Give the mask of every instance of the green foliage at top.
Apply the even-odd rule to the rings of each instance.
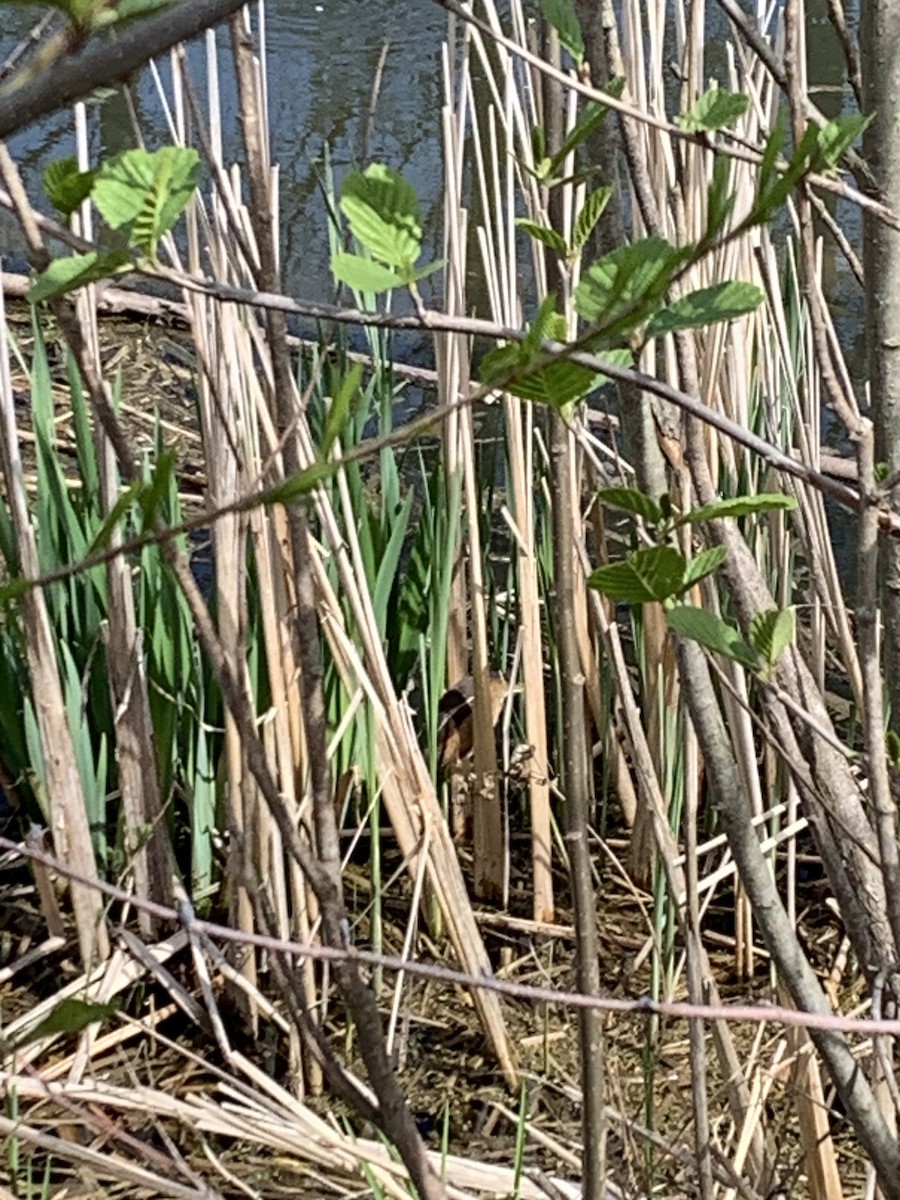
[[[200,177],[199,155],[193,148],[166,146],[152,153],[140,148],[127,150],[107,160],[93,171],[81,172],[74,157],[52,162],[44,172],[44,186],[53,204],[67,218],[89,197],[94,203],[107,225],[100,238],[100,249],[53,261],[32,286],[29,297],[33,303],[49,300],[92,282],[111,276],[139,262],[157,259],[160,240],[170,231],[192,197]]]
[[[146,16],[169,5],[173,0],[99,0],[46,0],[49,5],[63,13],[75,28],[83,37],[112,24],[120,23]],[[30,3],[30,0],[1,0],[5,4],[20,3]]]

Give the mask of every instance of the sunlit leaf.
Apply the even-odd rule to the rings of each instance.
[[[93,282],[97,282],[113,275],[131,262],[127,253],[117,250],[102,255],[95,251],[54,260],[32,285],[29,291],[29,301],[35,304],[58,297]]]
[[[763,302],[764,294],[754,283],[730,280],[689,293],[659,311],[648,323],[645,336],[649,338],[685,329],[704,327],[723,321],[734,319],[753,311]]]
[[[735,518],[772,511],[788,511],[796,508],[796,499],[781,493],[761,493],[757,495],[745,495],[713,502],[682,515],[677,521],[678,525],[702,522],[708,520],[724,518]]]
[[[404,278],[389,267],[354,254],[343,252],[338,252],[332,255],[331,263],[332,271],[336,279],[359,293],[378,293],[391,290],[404,285]]]
[[[686,563],[682,555],[671,546],[657,546],[630,553],[624,561],[598,568],[589,577],[588,584],[614,601],[633,604],[665,600],[682,592]]]
[[[521,217],[515,223],[531,236],[546,246],[564,256],[568,253],[568,248],[564,239],[556,230],[542,224]]]
[[[683,581],[685,589],[694,585],[717,569],[724,561],[727,556],[726,547],[717,546],[701,551],[688,562]]]
[[[774,665],[784,651],[794,640],[795,628],[795,617],[792,609],[772,609],[756,615],[751,621],[749,632],[751,641],[754,647],[769,665]]]
[[[364,173],[352,172],[344,181],[341,191],[341,208],[355,237],[377,259],[397,269],[406,269],[414,265],[421,251],[422,228],[419,204],[415,190],[396,172],[381,164],[371,164]]]
[[[681,606],[675,606],[667,610],[667,620],[670,628],[683,637],[696,641],[708,649],[748,666],[754,665],[756,661],[755,651],[742,638],[739,630],[717,615],[701,608]]]

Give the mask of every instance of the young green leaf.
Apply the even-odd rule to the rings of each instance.
[[[622,488],[607,488],[598,491],[597,496],[600,501],[606,505],[627,511],[641,517],[650,524],[656,525],[663,521],[663,512],[659,505],[647,494],[636,489]]]
[[[576,218],[572,241],[572,250],[577,253],[584,248],[612,195],[612,187],[602,187],[588,194]]]
[[[327,459],[332,447],[344,431],[351,414],[353,403],[358,397],[363,371],[361,362],[354,362],[340,382],[339,386],[336,390],[327,414],[320,452],[322,459]]]
[[[818,151],[826,168],[833,169],[837,167],[843,154],[860,138],[872,120],[874,115],[857,113],[837,117],[818,130]]]
[[[776,664],[781,655],[794,638],[795,628],[794,610],[788,609],[781,610],[773,609],[758,614],[751,620],[749,632],[751,641],[755,649],[770,666]]]
[[[709,520],[725,518],[736,518],[773,511],[790,511],[796,507],[796,500],[788,495],[777,493],[761,493],[757,495],[745,495],[713,502],[683,515],[676,522],[677,526]]]
[[[342,188],[340,205],[354,236],[378,260],[400,270],[408,269],[415,265],[421,251],[422,226],[418,199],[414,189],[396,172],[381,164],[371,164],[364,173],[353,172],[345,179]]]
[[[588,584],[614,601],[634,604],[655,601],[661,602],[684,591],[684,576],[687,565],[683,556],[671,546],[656,546],[632,552],[621,562],[598,568],[588,578]]]
[[[103,255],[95,251],[54,260],[32,285],[29,291],[29,300],[33,305],[60,296],[86,285],[112,276],[130,263],[129,255],[120,249]]]
[[[331,264],[333,274],[338,281],[361,293],[379,293],[403,286],[405,282],[404,278],[394,270],[374,261],[355,254],[344,252],[337,252],[332,255]]]
[[[696,641],[708,649],[749,667],[756,664],[756,653],[742,638],[739,630],[717,615],[701,608],[681,606],[674,606],[667,610],[667,620],[670,628],[683,637]]]
[[[165,146],[152,153],[142,149],[130,149],[103,163],[97,170],[92,195],[95,203],[110,228],[126,230],[130,241],[148,257],[155,258],[159,241],[170,230],[189,202],[199,182],[200,162],[198,152],[190,147]]]
[[[77,210],[90,194],[96,175],[95,171],[80,171],[75,157],[72,156],[55,160],[48,164],[43,173],[43,185],[49,199],[58,212],[67,217]]]
[[[691,587],[716,570],[724,561],[727,556],[726,547],[716,546],[701,551],[688,562],[683,581],[684,589]]]
[[[731,190],[732,164],[726,155],[717,155],[714,159],[712,176],[707,192],[707,225],[704,240],[708,243],[714,241],[725,229],[734,207],[735,197]]]
[[[516,225],[523,229],[531,236],[549,248],[564,256],[568,254],[568,248],[564,239],[556,230],[544,225],[525,218],[516,219]]]
[[[541,10],[545,18],[556,31],[562,44],[571,55],[579,67],[584,62],[585,47],[580,23],[571,0],[540,0]]]
[[[692,251],[690,246],[677,249],[663,238],[650,237],[617,249],[589,267],[574,295],[576,311],[585,321],[624,333],[640,324],[653,314],[676,272]]]
[[[715,85],[698,98],[690,112],[676,117],[676,124],[688,132],[710,132],[733,125],[746,112],[750,99],[744,94],[725,91]]]
[[[754,283],[730,280],[706,288],[700,289],[683,296],[653,316],[646,327],[645,338],[650,338],[681,330],[708,326],[721,321],[731,320],[753,311],[763,302],[764,294]]]
[[[71,997],[59,1002],[46,1017],[16,1041],[15,1048],[20,1049],[55,1034],[66,1033],[70,1034],[79,1033],[92,1023],[104,1020],[113,1015],[119,1008],[118,1001],[113,1001],[105,1004],[88,1002],[79,998]]]
[[[287,505],[305,497],[320,484],[334,475],[339,468],[339,463],[325,463],[317,462],[293,475],[281,484],[267,491],[264,498],[267,505],[280,504]]]

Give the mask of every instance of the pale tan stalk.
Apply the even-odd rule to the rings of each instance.
[[[32,697],[43,752],[46,793],[42,799],[53,835],[55,851],[88,879],[98,877],[84,797],[65,709],[48,612],[41,590],[31,590],[20,600]],[[6,333],[5,307],[0,297],[0,439],[8,502],[21,572],[34,579],[39,575],[36,543],[24,484]],[[100,895],[88,887],[74,883],[70,884],[82,963],[86,969],[109,954],[109,944]],[[14,164],[5,145],[0,142],[0,173],[8,190],[19,199],[21,216],[27,220],[30,209]]]

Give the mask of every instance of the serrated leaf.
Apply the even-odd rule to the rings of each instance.
[[[606,207],[612,194],[612,189],[608,187],[602,187],[588,194],[576,218],[572,241],[574,251],[580,251],[584,247]]]
[[[624,561],[599,568],[593,572],[587,581],[589,585],[615,601],[635,604],[656,601],[663,601],[683,591],[683,580],[687,564],[681,554],[671,546],[658,546],[639,550],[628,555]]]
[[[750,100],[745,94],[729,92],[714,86],[699,97],[690,112],[676,117],[676,124],[688,132],[711,132],[734,124],[746,111]]]
[[[795,631],[795,620],[793,610],[789,609],[780,610],[772,609],[756,615],[750,623],[749,634],[753,646],[769,665],[774,665],[787,647],[793,642]]]
[[[688,562],[683,581],[685,590],[694,585],[717,569],[727,557],[726,547],[716,546],[701,551]]]
[[[411,269],[421,253],[422,228],[418,198],[414,189],[396,172],[381,164],[371,164],[364,173],[353,172],[345,178],[341,191],[341,208],[355,237],[377,259],[397,269]]]
[[[87,253],[54,260],[50,265],[32,284],[28,296],[30,303],[35,304],[61,296],[78,288],[111,276],[130,263],[130,257],[123,251],[115,251],[102,255],[95,250]]]
[[[764,294],[754,283],[731,280],[689,293],[661,310],[649,321],[645,334],[647,339],[680,330],[709,326],[718,322],[734,319],[756,309],[763,302]]]
[[[581,65],[584,61],[585,47],[580,23],[571,0],[540,0],[541,10],[545,18],[556,31],[562,44],[571,54],[577,65]]]
[[[191,147],[165,146],[152,153],[142,149],[129,149],[102,164],[97,171],[92,196],[98,209],[110,227],[127,231],[129,240],[150,258],[155,258],[159,241],[173,226],[195,192],[200,177],[200,162],[198,152]]]
[[[62,214],[67,217],[77,210],[90,194],[96,175],[95,171],[80,171],[75,157],[71,156],[66,158],[56,160],[48,164],[43,173],[43,185],[47,195],[54,207]]]
[[[404,286],[404,278],[389,267],[355,254],[344,252],[337,252],[332,255],[331,264],[333,274],[338,281],[361,293],[378,293]]]
[[[525,218],[516,219],[516,225],[523,229],[532,237],[546,246],[564,256],[569,252],[564,238],[556,230]]]
[[[650,524],[659,524],[663,519],[663,512],[659,505],[647,494],[636,489],[622,488],[608,488],[599,490],[597,495],[601,502],[612,507],[630,512],[641,517]]]
[[[789,511],[796,508],[796,500],[792,497],[779,493],[761,493],[756,495],[746,495],[718,501],[701,507],[681,516],[676,523],[677,526],[714,519],[735,518],[772,511]]]
[[[590,266],[575,291],[575,306],[579,315],[590,324],[601,323],[607,329],[616,324],[625,332],[641,323],[653,314],[677,270],[691,252],[689,247],[677,249],[663,238],[651,237],[619,248]]]
[[[717,615],[701,608],[682,606],[674,606],[667,611],[667,620],[670,628],[683,637],[696,641],[708,649],[748,666],[755,665],[756,655],[752,647],[744,643],[739,630]]]

